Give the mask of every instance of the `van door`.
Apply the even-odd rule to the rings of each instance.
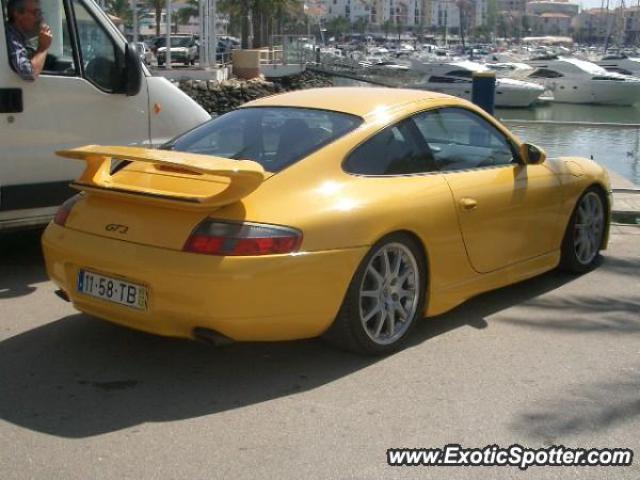
[[[42,207],[54,207],[70,195],[69,180],[78,176],[82,169],[82,162],[75,162],[56,157],[56,150],[88,144],[121,145],[149,143],[148,92],[145,84],[137,95],[129,97],[122,93],[124,64],[125,39],[101,9],[90,0],[41,0],[40,7],[43,11],[43,21],[50,25],[53,33],[53,41],[43,73],[35,82],[24,81],[10,68],[3,24],[0,28],[0,89],[18,92],[22,98],[22,108],[6,113],[0,112],[0,231],[4,220],[43,215]]]

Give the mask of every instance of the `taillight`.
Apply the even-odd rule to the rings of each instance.
[[[53,220],[57,225],[64,226],[73,207],[82,197],[83,195],[79,193],[68,199],[59,207],[55,215]]]
[[[183,247],[184,251],[195,253],[224,256],[251,256],[292,253],[299,248],[302,241],[302,232],[293,228],[253,223],[234,223],[211,220],[205,220],[193,232]]]

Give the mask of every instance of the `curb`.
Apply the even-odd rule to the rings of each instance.
[[[640,226],[640,211],[621,211],[611,210],[611,223],[634,226]]]

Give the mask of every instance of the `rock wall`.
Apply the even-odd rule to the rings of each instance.
[[[234,109],[246,102],[262,97],[288,91],[312,88],[334,86],[329,76],[306,71],[296,75],[269,80],[258,78],[246,81],[234,79],[219,82],[215,81],[188,80],[175,82],[177,86],[198,103],[206,110],[213,115],[225,113]]]

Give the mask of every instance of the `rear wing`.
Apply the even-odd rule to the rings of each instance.
[[[101,195],[133,197],[144,197],[152,201],[165,203],[170,202],[174,207],[178,201],[186,208],[207,208],[223,206],[239,200],[255,190],[268,177],[260,163],[249,160],[234,160],[205,155],[166,150],[159,150],[133,147],[88,145],[82,147],[55,152],[62,157],[86,161],[86,167],[82,175],[70,185],[77,189]],[[112,159],[152,164],[161,176],[164,169],[176,174],[168,177],[166,175],[154,179],[153,173],[136,172],[128,175],[123,171],[111,174]]]

